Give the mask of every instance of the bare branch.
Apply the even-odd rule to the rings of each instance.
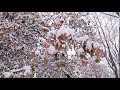
[[[102,12],[100,13],[107,15],[118,18],[120,17],[113,15]]]
[[[114,68],[114,72],[116,76],[116,78],[118,78],[118,74],[117,71],[118,73],[117,67],[113,58],[109,45],[105,35],[104,29],[103,29],[98,17],[98,15],[96,13],[98,22],[100,25],[100,27],[102,31],[103,35],[105,39],[106,44],[109,52],[110,61],[112,65],[113,68],[114,66],[113,70]]]

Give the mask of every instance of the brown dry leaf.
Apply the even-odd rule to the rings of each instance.
[[[35,52],[31,52],[31,58],[34,58],[35,56]]]
[[[45,48],[47,48],[51,45],[47,42],[45,42],[44,45]]]
[[[0,41],[3,41],[3,34],[0,34]]]
[[[48,32],[49,31],[48,27],[44,27],[44,25],[42,28],[43,30]]]
[[[16,48],[17,47],[17,43],[15,42],[13,42],[11,43],[14,48]]]
[[[80,54],[80,57],[86,60],[87,60],[86,56],[82,54],[81,56]]]
[[[87,60],[82,60],[82,65],[85,66],[89,63],[88,62]]]
[[[96,63],[100,63],[100,60],[98,59],[95,60]]]

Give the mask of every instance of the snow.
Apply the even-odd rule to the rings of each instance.
[[[37,43],[37,46],[40,46],[40,43]]]
[[[76,53],[74,47],[72,46],[71,54],[74,56]]]
[[[51,30],[53,31],[49,31],[47,34],[47,38],[49,38],[53,35],[56,35],[56,30]]]
[[[91,41],[87,41],[86,46],[88,50],[89,48],[90,52],[92,48],[92,44]]]
[[[88,20],[86,17],[82,16],[81,15],[80,19],[83,19],[86,23]]]
[[[54,46],[49,46],[51,47],[47,48],[48,53],[50,54],[54,54],[56,51]]]
[[[79,38],[75,38],[76,42],[79,42],[81,40]]]
[[[59,21],[64,21],[64,18],[62,16],[60,20],[59,18]]]
[[[57,38],[63,34],[66,33],[67,36],[71,35],[73,38],[74,33],[74,29],[70,29],[69,27],[62,26],[58,31],[56,37]]]
[[[89,59],[91,58],[91,55],[88,53],[86,53],[86,58]]]
[[[58,31],[56,36],[57,38],[62,35],[65,29],[65,27],[61,27]]]
[[[51,18],[54,19],[58,17],[58,15],[55,15]]]
[[[76,70],[73,71],[77,77],[78,76],[80,79],[82,76],[81,72],[77,66],[76,65],[74,69]]]
[[[14,73],[15,72],[17,72],[23,70],[23,68],[19,68],[21,69],[14,69],[10,71]]]
[[[3,74],[5,78],[8,78],[12,75],[14,74],[10,72],[4,72]]]
[[[104,47],[105,46],[100,46],[99,48],[101,51],[102,49],[104,53],[105,52]]]
[[[53,16],[54,14],[52,11],[49,15]]]
[[[90,36],[86,35],[83,37],[83,41],[87,41],[85,40],[89,39],[89,37]]]
[[[29,66],[25,66],[22,68],[18,69],[14,69],[9,72],[4,72],[3,74],[5,78],[9,78],[12,74],[13,76],[13,73],[18,72],[24,70],[25,70],[24,74],[26,77],[27,74],[31,74],[31,67]]]
[[[36,48],[40,50],[42,47],[40,45]]]
[[[37,73],[35,73],[33,78],[37,78]]]
[[[14,68],[18,68],[19,66],[20,65],[15,65]]]
[[[69,59],[71,59],[71,49],[68,49],[67,54]]]
[[[68,17],[66,21],[68,21],[65,23],[69,24],[69,22],[71,18],[72,17]]]
[[[52,25],[53,21],[52,19],[49,23],[49,25]]]
[[[24,73],[25,77],[27,74],[31,74],[32,72],[31,71],[31,67],[29,66],[25,66],[22,68],[26,71]]]
[[[65,44],[61,44],[63,45],[61,46],[65,48]]]
[[[79,48],[78,51],[78,55],[82,54],[84,52],[83,48]]]
[[[38,42],[43,41],[41,42],[46,42],[46,39],[42,38],[44,37],[39,37],[38,40]]]
[[[39,49],[38,48],[35,52],[35,54],[39,55],[40,57],[41,54]]]
[[[101,45],[97,42],[94,42],[93,45],[94,48],[97,48]]]
[[[68,48],[67,54],[69,59],[71,59],[72,54],[74,56],[76,53],[74,47],[71,48],[73,49]]]
[[[100,63],[97,63],[101,65],[109,66],[107,61],[105,57],[101,58],[99,59],[101,59]]]
[[[80,39],[76,41],[81,41],[83,45],[84,41],[87,41],[89,38],[89,36],[87,35],[84,36],[79,38]]]
[[[56,63],[57,63],[63,60],[68,66],[68,67],[63,68],[68,71],[72,74],[72,78],[74,75],[73,71],[74,73],[75,71],[76,76],[80,76],[77,74],[81,72],[81,74],[83,78],[88,76],[88,73],[94,75],[90,77],[95,77],[94,72],[92,69],[92,64],[94,64],[97,57],[96,55],[91,56],[89,53],[84,53],[87,55],[85,55],[88,60],[88,65],[90,66],[84,67],[86,66],[81,66],[81,61],[82,59],[78,56],[72,59],[72,55],[75,55],[75,51],[79,52],[78,53],[78,54],[82,54],[84,52],[83,48],[78,48],[84,46],[82,45],[86,40],[87,47],[90,51],[92,42],[91,40],[94,40],[93,44],[94,48],[98,48],[102,50],[101,51],[106,49],[106,52],[107,58],[110,58],[108,54],[108,49],[105,48],[102,44],[103,43],[96,43],[99,42],[104,42],[106,47],[105,38],[108,42],[110,47],[112,54],[114,60],[118,68],[119,66],[117,62],[118,58],[114,52],[112,52],[113,51],[117,52],[114,48],[114,46],[109,40],[109,36],[110,37],[114,45],[115,43],[116,41],[116,45],[117,49],[119,45],[118,39],[119,41],[118,28],[118,19],[113,17],[108,16],[103,14],[101,16],[100,12],[95,12],[89,13],[89,15],[80,17],[82,16],[80,15],[85,15],[86,12],[36,12],[38,13],[29,12],[13,13],[15,15],[11,22],[9,17],[5,18],[7,14],[11,17],[12,13],[8,12],[4,15],[1,11],[0,13],[0,17],[1,23],[0,27],[2,31],[0,32],[4,34],[1,42],[2,46],[1,52],[0,52],[4,58],[0,61],[1,63],[0,67],[1,69],[0,74],[1,72],[0,77],[4,76],[7,78],[12,76],[16,77],[20,77],[24,74],[25,75],[27,75],[27,73],[31,73],[31,62],[32,64],[33,59],[35,59],[38,61],[36,69],[37,70],[33,78],[40,77],[49,77],[47,76],[54,77],[64,77],[63,72],[59,72],[58,67],[57,69]],[[57,37],[63,34],[66,35],[67,40],[64,40],[64,42],[69,44],[68,46],[66,44],[62,44],[62,47],[65,47],[65,50],[59,51],[58,52],[59,55],[62,56],[62,53],[64,53],[66,58],[66,53],[67,47],[69,47],[70,45],[70,47],[67,52],[68,56],[71,60],[67,59],[64,61],[63,59],[65,58],[59,58],[61,59],[56,61],[52,55],[51,54],[51,58],[46,52],[47,49],[49,53],[54,53],[55,51],[55,47],[51,46],[54,43],[51,41],[55,41],[54,44],[55,46],[57,42],[58,43],[60,44],[60,42],[53,39],[56,35],[57,33]],[[108,64],[106,59],[105,58],[101,58],[100,63],[95,63],[100,67],[101,71],[99,73],[98,71],[98,76],[102,74],[103,74],[102,77],[107,77],[107,73],[111,75],[108,76],[113,77],[114,73],[110,72],[110,73],[106,69]],[[76,42],[74,43],[75,47],[74,51],[74,47],[71,48],[71,43],[67,42],[69,37],[71,38],[71,36],[75,36]],[[90,26],[93,33],[94,34],[86,35],[87,31],[83,31],[83,29],[88,27],[88,30]],[[68,27],[66,26],[62,26],[59,30],[60,24],[61,26],[60,19],[61,17],[65,18],[63,25],[68,25]],[[103,34],[99,26],[100,26],[98,19],[100,20],[101,26],[102,27],[105,34],[106,38],[103,37]],[[21,49],[22,45],[24,48],[23,53],[17,52],[16,49]],[[16,48],[13,44],[9,49],[9,42],[12,42],[17,44]],[[39,55],[39,57],[35,55],[35,57],[31,58],[28,56],[32,53],[33,55],[35,51],[35,54]],[[78,26],[75,27],[75,35],[73,35],[74,33],[73,27],[72,23],[78,25]],[[85,20],[87,24],[87,22],[90,20],[94,20],[89,22],[91,23],[88,25],[82,24]],[[48,27],[45,27],[41,25],[42,20],[47,25],[44,26],[48,25]],[[30,40],[34,40],[35,42],[28,45],[27,46],[27,42],[33,42]],[[25,24],[21,24],[21,20],[25,20]],[[79,26],[79,22],[83,25],[81,26],[83,27]],[[23,37],[28,35],[28,39]],[[113,12],[109,13],[112,14],[112,13],[116,15],[117,14]],[[47,32],[42,29],[48,29]],[[104,76],[104,72],[106,72],[106,76]],[[100,68],[95,66],[95,69]],[[46,60],[48,60],[47,65],[46,64]],[[81,20],[81,19],[84,19],[82,23]],[[8,48],[7,52],[4,51]],[[109,65],[108,69],[111,70]],[[69,20],[71,21],[71,26],[69,21]],[[31,77],[31,74],[30,76],[28,75],[27,77]],[[98,33],[98,29],[99,31],[101,33]],[[10,66],[8,61],[10,61]],[[53,66],[54,67],[49,67],[49,66]],[[98,14],[98,18],[97,20],[97,16]],[[4,33],[4,29],[6,33]],[[19,38],[18,36],[17,34],[19,34]],[[47,36],[48,34],[48,38],[47,40]],[[30,66],[26,66],[26,65],[30,65]],[[56,21],[56,23],[53,22]],[[96,24],[96,26],[93,25]],[[39,34],[41,33],[42,35]],[[100,37],[101,34],[101,39]],[[102,52],[101,55],[103,54]],[[12,70],[10,69],[13,68]],[[48,68],[50,69],[45,69]],[[35,75],[37,74],[38,76]]]

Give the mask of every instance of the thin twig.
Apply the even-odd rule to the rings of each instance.
[[[113,15],[102,12],[100,13],[107,15],[118,18],[120,17]]]

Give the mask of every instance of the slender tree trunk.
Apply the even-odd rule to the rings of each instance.
[[[120,16],[120,12],[116,12],[116,13],[119,17],[119,44],[120,45]],[[119,45],[119,52],[118,51],[119,60],[119,73],[118,77],[120,78],[120,46]]]
[[[119,70],[118,71],[117,67],[112,55],[108,42],[106,39],[105,33],[98,18],[97,16],[97,19],[100,25],[100,27],[102,31],[103,35],[105,39],[105,43],[106,43],[109,55],[110,59],[108,60],[111,62],[112,66],[111,68],[113,69],[115,76],[117,79],[119,76],[118,72]],[[119,30],[119,36],[120,34],[120,29]],[[119,54],[120,56],[120,51]],[[120,24],[119,27],[120,28]],[[120,42],[120,39],[119,40]],[[120,47],[119,48],[120,50]]]

